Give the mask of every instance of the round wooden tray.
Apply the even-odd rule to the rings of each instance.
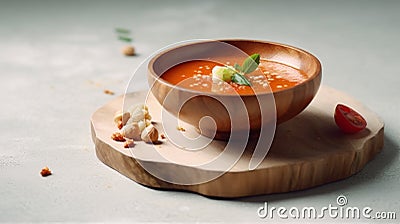
[[[235,165],[228,171],[221,176],[211,181],[195,185],[174,184],[158,179],[145,170],[139,163],[146,163],[171,175],[180,175],[184,173],[183,177],[194,181],[219,167],[212,170],[198,169],[189,165],[197,164],[203,160],[206,161],[225,148],[223,142],[213,141],[203,152],[195,155],[178,153],[182,151],[165,139],[160,145],[151,145],[138,141],[133,149],[125,149],[122,144],[113,140],[109,137],[118,130],[113,122],[114,113],[122,108],[123,96],[119,96],[97,110],[91,117],[91,128],[97,156],[102,162],[138,183],[155,188],[182,190],[194,192],[207,196],[220,197],[238,197],[301,190],[349,177],[362,169],[383,147],[384,131],[384,125],[382,121],[376,114],[348,95],[327,86],[322,86],[314,100],[304,111],[294,118],[278,126],[275,135],[272,146],[267,156],[256,169],[250,171],[248,165],[252,154],[246,151]],[[359,133],[351,135],[344,134],[337,128],[333,118],[334,109],[337,103],[347,104],[362,114],[368,123],[367,128]],[[151,114],[158,114],[162,107],[151,96],[147,102]],[[130,93],[129,98],[136,102],[144,102],[148,91]],[[167,162],[159,160],[159,154],[171,158],[179,156],[174,162]],[[184,124],[187,134],[195,133],[194,128]],[[159,128],[162,125],[158,116],[153,118]]]

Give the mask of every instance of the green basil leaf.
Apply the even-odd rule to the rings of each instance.
[[[245,59],[244,63],[243,61],[242,69],[241,71],[245,74],[251,73],[252,72],[257,69],[258,66],[260,62],[260,55],[258,54],[254,54]]]
[[[234,67],[238,72],[242,72],[242,67],[238,64],[236,63],[235,62]]]
[[[130,34],[130,30],[123,28],[117,28],[114,30],[118,33],[123,34]]]
[[[119,36],[119,38],[118,36],[119,40],[126,41],[124,42],[131,43],[132,42],[132,38],[123,36]]]
[[[252,86],[251,85],[251,84],[247,78],[243,75],[236,73],[232,75],[231,80],[231,81],[240,85]]]

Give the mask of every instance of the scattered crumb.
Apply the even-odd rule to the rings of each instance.
[[[111,138],[116,141],[124,142],[126,141],[122,134],[118,132],[116,132],[112,134]]]
[[[185,132],[186,131],[185,128],[178,126],[177,129],[179,131]]]
[[[105,91],[104,89],[104,93],[110,95],[114,95],[114,92],[110,90],[106,89]]]
[[[52,173],[50,169],[46,166],[46,167],[43,168],[40,173],[42,176],[42,177],[46,177],[47,176],[52,175]]]
[[[95,85],[93,86],[99,87],[103,86],[103,84],[98,82],[92,81],[94,80],[88,80],[88,83],[91,85]]]
[[[133,148],[134,146],[135,145],[133,140],[129,139],[125,142],[124,147],[125,148]]]
[[[120,129],[120,131],[123,127],[124,126],[122,120],[120,121],[118,121],[117,124],[118,129]]]
[[[166,136],[163,134],[160,135],[161,139],[166,139]]]
[[[129,45],[128,45],[124,47],[123,46],[122,52],[124,55],[129,56],[134,56],[135,54],[135,48],[133,46]]]

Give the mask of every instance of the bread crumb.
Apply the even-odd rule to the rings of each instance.
[[[110,90],[106,89],[105,88],[104,93],[110,95],[114,95],[114,92]]]
[[[124,47],[123,46],[122,52],[124,55],[129,56],[134,56],[135,54],[135,48],[133,46],[129,45],[128,45]]]
[[[122,129],[124,125],[123,125],[122,121],[117,121],[117,126],[120,131]]]
[[[125,142],[124,147],[125,148],[133,148],[134,146],[135,145],[133,140],[129,139]]]
[[[124,142],[126,141],[124,137],[121,133],[117,132],[116,132],[112,134],[111,138],[116,141]]]
[[[177,129],[179,131],[185,132],[186,131],[185,128],[178,126]]]
[[[42,177],[46,177],[47,176],[52,175],[52,173],[50,169],[46,166],[46,167],[43,168],[40,173],[42,176]]]

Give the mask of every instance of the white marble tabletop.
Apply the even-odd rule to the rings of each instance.
[[[362,207],[369,206],[375,210],[400,212],[400,161],[399,157],[400,137],[399,65],[400,1],[259,1],[67,1],[0,1],[0,99],[2,106],[0,112],[0,222],[90,222],[251,222],[267,222],[257,216],[257,209],[266,202],[275,207],[311,206],[320,207],[336,203],[337,196],[343,194],[348,198],[349,205]],[[315,54],[323,63],[323,83],[346,92],[358,99],[382,117],[385,122],[385,145],[382,152],[359,173],[348,179],[307,190],[289,193],[244,198],[233,200],[215,200],[191,193],[154,190],[135,183],[103,164],[97,159],[91,138],[89,120],[91,115],[96,109],[115,97],[103,93],[103,89],[110,89],[118,95],[123,94],[129,79],[138,65],[153,52],[164,46],[180,41],[195,38],[243,38],[275,41],[303,48]],[[115,26],[132,29],[133,43],[139,54],[134,57],[126,57],[120,54],[121,45],[114,32]],[[45,179],[39,175],[40,169],[47,165],[55,173]],[[329,219],[325,221],[340,222],[344,220]]]

